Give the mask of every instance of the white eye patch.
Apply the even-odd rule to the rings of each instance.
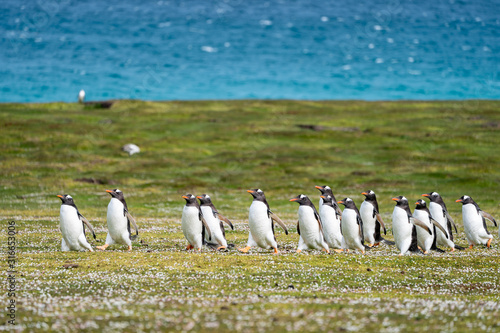
[[[305,195],[301,194],[300,196],[300,200],[301,199],[305,198]]]
[[[256,191],[259,193],[263,193],[263,191],[259,189]]]
[[[331,188],[329,186],[325,186],[324,190],[325,189],[326,190],[330,190]]]
[[[465,195],[463,196],[464,200],[469,199],[469,196]]]
[[[119,193],[123,192],[121,190],[117,189],[116,188],[115,192]]]
[[[402,200],[408,201],[407,200],[407,198],[403,196],[401,199]]]
[[[349,202],[353,200],[351,198],[347,198],[346,201],[347,202]]]
[[[67,195],[66,197],[67,199],[71,199],[73,198],[69,195]]]

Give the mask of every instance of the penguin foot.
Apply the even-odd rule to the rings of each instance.
[[[428,254],[428,251],[423,251],[424,254]]]
[[[130,244],[128,247],[128,251],[131,251],[132,250],[132,246]]]
[[[365,254],[365,250],[363,250],[361,251],[363,255]]]
[[[397,256],[401,256],[400,257],[404,255],[405,254],[401,253]]]
[[[330,250],[328,249],[323,249],[321,250],[327,252],[327,254],[330,254]]]
[[[380,244],[380,242],[376,242],[378,243],[373,244],[373,247],[379,246]]]
[[[89,249],[89,252],[94,252],[93,249]]]
[[[251,247],[249,246],[244,247],[246,248],[240,248],[237,250],[243,253],[247,253]]]
[[[453,249],[452,247],[450,252],[454,252],[455,250],[454,246]]]
[[[425,253],[423,249],[419,246],[417,246],[419,250]]]
[[[300,253],[302,250],[301,249],[297,249],[296,252],[296,253]]]
[[[277,248],[274,248],[274,254],[279,254],[280,253]]]
[[[198,248],[197,251],[200,252],[201,252],[201,248]]]
[[[347,249],[343,250],[347,253],[349,253],[349,249]]]
[[[225,246],[220,246],[215,250],[222,250],[228,248]]]
[[[370,248],[375,246],[376,245],[371,243],[367,245],[369,248],[370,246]]]
[[[492,240],[492,238],[490,238],[487,243],[486,245],[488,249],[489,248],[490,248]]]
[[[106,250],[106,249],[109,245],[110,244],[105,244],[102,246],[96,246],[96,249],[102,250]]]
[[[473,249],[473,244],[470,244],[469,249]]]
[[[337,253],[341,253],[344,251],[341,249],[331,249]]]
[[[186,248],[186,250],[190,250],[194,248],[190,243]]]

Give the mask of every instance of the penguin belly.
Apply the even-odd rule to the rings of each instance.
[[[83,222],[79,219],[77,211],[74,207],[67,205],[61,205],[60,214],[60,227],[64,243],[63,242],[61,247],[62,251],[66,251],[70,250],[75,251],[85,250],[86,249],[91,250],[90,244],[86,241],[85,236],[83,230]],[[82,239],[83,236],[84,242]]]
[[[434,227],[430,221],[429,216],[427,212],[422,210],[416,209],[413,214],[415,218],[423,222],[428,226],[432,233],[431,235],[425,230],[419,227],[416,228],[417,234],[417,243],[420,248],[426,253],[431,249],[434,239],[435,235],[433,231]]]
[[[363,228],[364,240],[369,244],[374,244],[378,242],[375,238],[376,219],[373,215],[374,209],[373,205],[369,202],[363,201],[360,207],[360,215],[363,222]]]
[[[181,226],[184,235],[187,240],[196,250],[201,249],[202,245],[202,235],[203,225],[199,217],[199,211],[197,207],[193,206],[184,206],[182,215]]]
[[[207,232],[205,235],[205,242],[212,244],[216,244],[227,247],[227,242],[222,232],[221,227],[221,222],[219,218],[215,217],[212,211],[212,208],[208,206],[200,206],[201,210],[205,219],[211,231],[211,240]]]
[[[107,218],[108,234],[106,240],[106,244],[112,244],[114,243],[131,246],[130,234],[128,230],[128,221],[125,215],[124,210],[124,206],[121,201],[115,198],[111,198],[107,211]]]
[[[341,226],[343,237],[344,242],[346,247],[346,249],[350,249],[364,251],[364,246],[361,241],[360,232],[360,226],[357,222],[357,213],[352,209],[345,208],[342,215],[342,222]]]
[[[401,255],[405,254],[409,249],[411,245],[412,239],[413,224],[409,222],[407,213],[405,210],[395,206],[392,217],[393,225],[393,230],[394,238],[396,246],[400,251]]]
[[[251,205],[249,211],[249,229],[250,227],[249,244],[250,242],[250,238],[260,247],[266,249],[273,248],[277,248],[277,243],[275,239],[272,227],[272,222],[269,216],[267,211],[268,209],[266,204],[260,201],[254,200]]]
[[[488,233],[483,224],[483,219],[473,204],[467,204],[462,206],[462,213],[465,233],[468,241],[470,245],[486,245],[489,239],[493,238],[491,234]]]
[[[334,208],[326,205],[322,205],[319,212],[321,219],[323,223],[323,230],[325,238],[329,247],[336,249],[341,249],[342,245],[342,236],[340,228],[340,219],[336,217],[336,212]]]
[[[298,211],[298,215],[300,230],[300,237],[302,238],[303,244],[302,246],[299,245],[298,249],[306,249],[304,248],[320,250],[322,249],[329,250],[328,245],[324,240],[320,228],[319,224],[315,217],[312,207],[300,205]]]
[[[429,206],[429,210],[433,219],[437,221],[445,230],[449,231],[446,218],[443,214],[443,209],[438,203],[430,202]],[[441,246],[453,248],[455,247],[454,242],[451,240],[452,234],[448,240],[441,230],[436,229],[436,245]]]

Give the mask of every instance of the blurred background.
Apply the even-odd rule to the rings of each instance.
[[[224,99],[361,99],[366,100],[433,99],[497,99],[500,91],[499,75],[500,63],[500,2],[483,0],[466,1],[450,0],[275,1],[211,0],[161,1],[101,1],[95,0],[81,1],[59,0],[35,1],[3,0],[0,4],[0,101],[32,102],[39,101],[76,101],[79,89],[85,89],[88,100],[115,99],[172,100]]]

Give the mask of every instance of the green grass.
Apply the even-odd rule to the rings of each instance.
[[[494,331],[500,328],[500,259],[498,230],[487,223],[494,237],[492,249],[477,248],[461,252],[398,257],[394,247],[382,246],[363,255],[353,254],[294,253],[299,238],[295,231],[297,204],[287,201],[302,192],[317,202],[319,193],[313,185],[331,185],[338,200],[350,195],[359,206],[364,189],[377,192],[381,212],[390,232],[393,196],[404,195],[414,201],[424,192],[439,191],[459,227],[457,244],[467,245],[461,219],[461,206],[453,201],[465,194],[472,196],[482,208],[499,218],[499,187],[500,101],[411,102],[307,101],[240,101],[160,102],[118,101],[109,109],[62,103],[38,104],[0,104],[0,216],[3,231],[0,240],[5,245],[7,220],[15,220],[18,228],[18,328],[30,331],[137,331],[181,330],[216,331],[411,331]],[[215,253],[206,249],[201,254],[188,252],[179,224],[185,193],[209,193],[218,209],[235,223],[236,230],[226,233],[229,242],[244,246],[248,232],[246,217],[252,199],[246,189],[263,188],[273,211],[284,220],[292,232],[287,236],[277,227],[277,238],[283,254],[277,256],[260,249],[245,255],[235,251]],[[139,223],[140,237],[130,254],[120,247],[111,247],[110,251],[89,253],[60,253],[59,211],[60,201],[56,194],[71,193],[80,211],[94,224],[101,245],[106,235],[105,218],[109,187],[123,190],[130,210]],[[119,148],[130,141],[141,147],[141,153],[130,157]],[[322,131],[306,130],[296,125],[323,125]],[[78,264],[78,268],[64,269],[65,262]],[[83,178],[95,179],[99,184],[78,181]]]

